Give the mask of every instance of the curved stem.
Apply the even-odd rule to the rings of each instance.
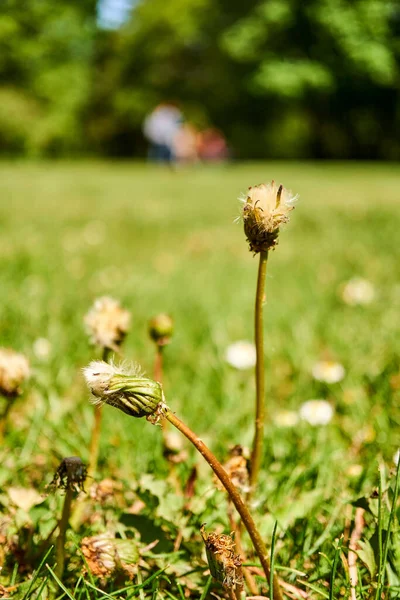
[[[255,372],[256,382],[256,401],[255,424],[255,431],[251,459],[250,483],[251,493],[257,484],[258,476],[262,459],[264,433],[265,411],[265,386],[264,363],[263,317],[263,309],[268,256],[268,252],[260,252],[256,294],[255,311],[255,330],[256,364]]]
[[[246,528],[251,539],[264,571],[268,582],[270,578],[270,566],[266,547],[257,529],[253,519],[248,509],[224,468],[209,449],[193,431],[188,427],[174,414],[166,407],[164,412],[165,418],[181,432],[196,448],[201,453],[225,488],[237,510]],[[274,574],[273,583],[273,600],[283,600],[277,577]]]

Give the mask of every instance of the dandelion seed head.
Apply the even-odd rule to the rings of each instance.
[[[101,347],[117,351],[129,329],[131,316],[129,312],[121,307],[120,302],[110,297],[104,296],[96,300],[91,308],[84,318],[85,327],[92,343]]]
[[[345,370],[342,364],[334,361],[319,361],[313,365],[312,370],[312,375],[315,380],[325,383],[330,384],[339,383],[345,376]]]
[[[256,361],[256,349],[254,343],[244,340],[235,342],[228,346],[225,353],[225,359],[228,364],[239,370],[246,370],[255,367]]]
[[[8,348],[0,348],[0,393],[6,396],[13,396],[21,393],[20,385],[30,377],[30,367],[27,358],[23,355]]]

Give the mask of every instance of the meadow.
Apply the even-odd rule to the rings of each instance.
[[[0,319],[1,343],[27,355],[33,374],[11,410],[0,455],[0,596],[18,598],[224,598],[224,589],[209,577],[199,527],[230,533],[225,494],[218,489],[207,465],[184,440],[185,460],[172,468],[163,456],[161,429],[108,407],[104,408],[99,465],[95,481],[86,482],[86,492],[106,478],[113,491],[104,497],[95,491],[74,502],[83,504],[82,517],[67,532],[67,563],[62,583],[55,578],[52,546],[63,500],[62,493],[49,493],[47,487],[63,457],[78,456],[86,463],[94,410],[80,369],[102,354],[90,345],[82,321],[96,297],[115,296],[132,314],[131,329],[122,346],[123,358],[140,364],[151,377],[155,350],[147,332],[149,318],[164,311],[174,318],[174,336],[165,351],[164,388],[167,402],[224,461],[234,444],[252,445],[255,385],[252,370],[235,370],[225,360],[226,349],[233,341],[252,340],[257,259],[249,252],[241,224],[233,221],[239,213],[239,197],[250,186],[274,179],[300,196],[288,225],[282,228],[279,245],[269,257],[265,311],[266,399],[266,439],[259,487],[253,501],[253,515],[269,547],[276,522],[275,569],[293,588],[286,591],[292,598],[375,598],[378,577],[386,574],[384,599],[400,596],[400,545],[398,541],[398,511],[390,509],[396,495],[394,455],[399,446],[400,394],[399,316],[400,312],[400,170],[397,165],[345,163],[244,163],[172,171],[135,163],[1,163],[0,167]],[[104,531],[130,542],[140,554],[128,574],[97,576],[91,572],[82,551],[82,540]],[[335,413],[326,426],[312,426],[304,420],[290,423],[288,419],[306,400],[328,399]],[[357,276],[372,283],[376,294],[368,305],[352,305],[342,301],[343,284]],[[364,511],[357,558],[358,584],[350,591],[349,548],[357,508]],[[329,384],[313,379],[313,365],[324,358],[341,363],[346,373],[339,383]],[[248,561],[263,593],[267,595],[256,559],[245,536]]]

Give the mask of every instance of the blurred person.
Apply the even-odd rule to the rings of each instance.
[[[143,133],[150,144],[148,156],[150,161],[172,163],[175,159],[174,140],[178,132],[182,126],[182,113],[173,103],[160,103],[146,118],[143,125]]]
[[[174,139],[173,144],[176,161],[180,164],[188,164],[196,162],[198,159],[197,145],[198,133],[195,127],[189,123],[185,123],[176,133]]]
[[[216,162],[226,160],[228,157],[228,147],[224,135],[217,128],[209,128],[200,133],[198,139],[198,154],[201,159],[208,162]]]

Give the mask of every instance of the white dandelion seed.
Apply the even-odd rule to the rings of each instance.
[[[340,382],[344,378],[345,374],[345,370],[342,364],[334,361],[319,361],[313,365],[311,372],[314,379],[323,383],[332,384]]]
[[[342,300],[347,304],[351,306],[371,304],[375,297],[375,289],[372,283],[364,278],[356,277],[349,280],[342,288],[341,293]]]
[[[328,401],[321,399],[312,399],[302,404],[299,411],[300,418],[313,426],[320,426],[327,425],[332,420],[334,412],[333,408]]]
[[[241,340],[229,345],[225,353],[225,359],[228,364],[239,370],[245,370],[256,367],[256,350],[255,346],[252,342]]]

